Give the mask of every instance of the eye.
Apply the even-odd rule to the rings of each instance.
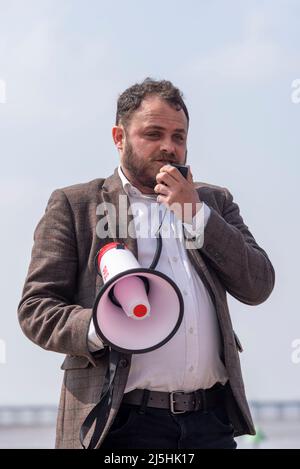
[[[173,137],[175,137],[175,139],[180,141],[181,142],[185,141],[184,140],[183,136],[181,134],[177,134]]]
[[[152,138],[160,138],[160,133],[158,132],[149,132],[151,133],[147,133],[146,136]]]

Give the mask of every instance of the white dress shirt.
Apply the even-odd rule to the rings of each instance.
[[[156,248],[156,239],[154,235],[162,218],[161,234],[162,238],[162,250],[156,269],[171,278],[177,285],[182,294],[184,302],[184,317],[179,329],[171,339],[161,347],[153,351],[141,354],[133,354],[125,393],[135,389],[145,389],[170,392],[176,390],[188,392],[200,389],[206,389],[211,387],[217,382],[225,383],[228,378],[224,365],[220,357],[221,348],[219,328],[215,309],[208,292],[189,259],[183,241],[183,226],[192,234],[192,226],[181,222],[172,211],[168,210],[164,205],[156,203],[156,196],[150,197],[143,194],[129,182],[119,166],[118,171],[125,191],[128,195],[133,212],[138,248],[138,261],[142,267],[149,267],[153,259]],[[91,352],[103,347],[102,341],[97,337],[92,322],[89,333],[89,345]],[[196,217],[203,217],[205,226],[210,214],[210,208],[204,203],[193,220],[193,227],[196,222]]]

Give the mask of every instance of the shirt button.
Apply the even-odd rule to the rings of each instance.
[[[190,333],[192,334],[194,330],[193,327],[190,327],[189,330]]]
[[[177,262],[178,261],[178,257],[175,256],[172,258],[173,262]]]
[[[194,369],[194,367],[192,366],[190,366],[189,370],[191,373]]]
[[[186,297],[188,294],[186,290],[183,290],[183,293]]]

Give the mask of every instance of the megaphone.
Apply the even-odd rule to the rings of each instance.
[[[150,268],[141,267],[134,255],[123,243],[113,242],[104,246],[97,254],[96,258],[97,270],[102,277],[104,283],[96,298],[93,309],[93,319],[95,330],[100,339],[117,351],[136,354],[149,352],[160,347],[169,341],[177,331],[182,321],[184,308],[182,295],[176,284],[166,275]]]

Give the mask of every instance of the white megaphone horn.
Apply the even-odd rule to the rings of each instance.
[[[184,308],[182,296],[176,284],[164,274],[155,270],[141,267],[132,252],[122,243],[113,242],[104,246],[96,255],[97,272],[101,275],[104,283],[95,301],[93,312],[93,320],[96,332],[102,341],[118,351],[128,353],[145,353],[160,347],[171,339],[178,329],[182,321]]]

